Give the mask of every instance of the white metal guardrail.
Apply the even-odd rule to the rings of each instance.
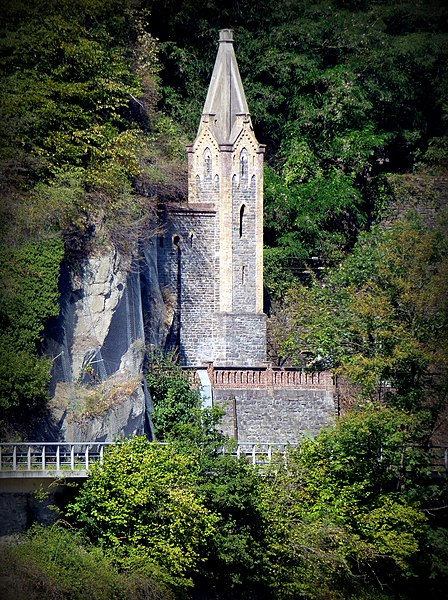
[[[115,443],[111,442],[74,442],[68,443],[54,442],[34,443],[0,443],[0,478],[26,476],[45,477],[68,477],[72,476],[81,477],[86,476],[87,472],[93,463],[102,462],[105,449]]]
[[[117,442],[29,442],[8,443],[2,442],[0,446],[0,478],[26,476],[45,477],[85,477],[93,463],[102,463],[106,449],[116,444]],[[244,443],[239,443],[230,454],[239,458],[246,457],[254,464],[265,464],[270,461],[275,454],[285,454],[289,444],[271,443]]]
[[[106,449],[120,442],[16,442],[12,443],[4,442],[0,444],[0,478],[31,477],[86,477],[89,470],[94,463],[102,463]],[[239,442],[230,453],[238,458],[246,457],[253,465],[263,465],[269,463],[275,455],[286,456],[287,450],[299,446],[295,444],[262,442],[264,443]],[[437,473],[448,474],[448,446],[430,446],[430,450],[432,470]],[[223,447],[222,453],[227,452]]]

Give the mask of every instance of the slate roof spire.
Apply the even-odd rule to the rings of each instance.
[[[233,142],[232,130],[239,115],[249,117],[249,112],[239,71],[233,47],[233,35],[231,29],[222,29],[219,36],[219,47],[209,87],[203,111],[203,117],[208,118],[212,130],[219,144],[228,144]]]

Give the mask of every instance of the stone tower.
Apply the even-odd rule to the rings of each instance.
[[[260,365],[266,359],[266,324],[263,312],[263,162],[264,146],[259,144],[255,137],[233,47],[233,38],[231,30],[220,31],[218,52],[196,140],[188,149],[188,203],[168,207],[166,232],[159,242],[159,272],[162,282],[171,288],[174,305],[171,344],[178,347],[182,364],[198,366],[207,361],[213,361],[216,366]]]

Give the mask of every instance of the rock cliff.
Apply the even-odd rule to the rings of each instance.
[[[156,245],[148,241],[141,252],[141,261],[126,259],[118,251],[110,249],[89,257],[74,270],[67,265],[63,266],[60,279],[61,307],[60,316],[47,327],[45,338],[45,353],[53,359],[53,369],[51,387],[52,398],[46,418],[36,426],[34,435],[48,439],[72,441],[77,440],[110,440],[151,431],[149,418],[150,399],[143,380],[143,368],[146,346],[143,310],[144,304],[151,339],[147,341],[154,347],[162,347],[166,330],[163,296],[158,284],[156,252]]]

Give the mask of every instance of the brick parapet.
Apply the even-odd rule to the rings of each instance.
[[[332,373],[328,371],[314,372],[307,372],[299,369],[289,368],[279,368],[268,365],[264,367],[216,367],[211,363],[207,363],[207,372],[213,388],[236,389],[266,388],[270,387],[278,389],[312,389],[330,391],[335,391],[335,385]]]

